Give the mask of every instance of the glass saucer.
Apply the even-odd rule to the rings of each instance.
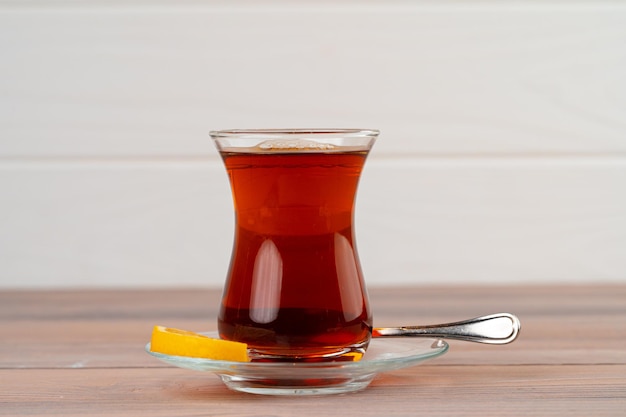
[[[150,342],[146,346],[146,351],[153,356],[171,365],[188,369],[213,372],[231,389],[248,393],[274,395],[315,395],[352,392],[366,388],[378,373],[390,371],[412,366],[424,361],[444,354],[448,349],[448,344],[442,340],[425,338],[373,338],[363,358],[355,362],[323,362],[317,363],[283,362],[270,363],[266,362],[235,362],[176,356],[157,353],[150,350]],[[217,339],[217,332],[203,334]]]

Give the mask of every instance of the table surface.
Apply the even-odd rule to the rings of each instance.
[[[626,285],[597,286],[562,286],[444,287],[369,288],[376,326],[448,322],[506,310],[519,316],[523,325],[519,339],[510,345],[497,346],[451,341],[449,353],[417,366],[380,374],[366,390],[350,394],[309,397],[274,397],[240,393],[228,390],[214,374],[176,368],[163,364],[143,351],[155,323],[198,331],[214,330],[220,291],[202,289],[53,291],[0,291],[0,415],[179,416],[405,416],[529,416],[626,416]]]

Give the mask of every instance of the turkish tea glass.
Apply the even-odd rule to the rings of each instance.
[[[230,266],[224,288],[218,320],[220,338],[247,343],[255,360],[280,361],[308,361],[351,360],[365,352],[371,337],[372,318],[365,284],[356,248],[353,222],[356,191],[365,160],[378,135],[376,130],[340,129],[315,130],[294,129],[290,130],[239,130],[215,131],[210,133],[222,158],[230,180],[235,213],[235,233]]]

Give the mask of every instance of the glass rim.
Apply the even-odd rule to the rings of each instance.
[[[233,129],[210,131],[209,134],[213,139],[226,138],[243,138],[248,137],[252,138],[267,137],[295,137],[302,136],[325,137],[358,138],[375,138],[380,134],[379,130],[373,129],[339,128],[314,128],[310,129],[300,128],[295,128],[291,129]]]

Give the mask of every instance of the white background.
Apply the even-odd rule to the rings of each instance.
[[[626,282],[626,1],[312,1],[208,1],[0,0],[0,288],[187,286],[221,287],[228,267],[233,233],[232,203],[226,175],[207,131],[227,128],[352,127],[381,129],[382,134],[366,165],[357,199],[357,241],[368,285],[486,283]]]

